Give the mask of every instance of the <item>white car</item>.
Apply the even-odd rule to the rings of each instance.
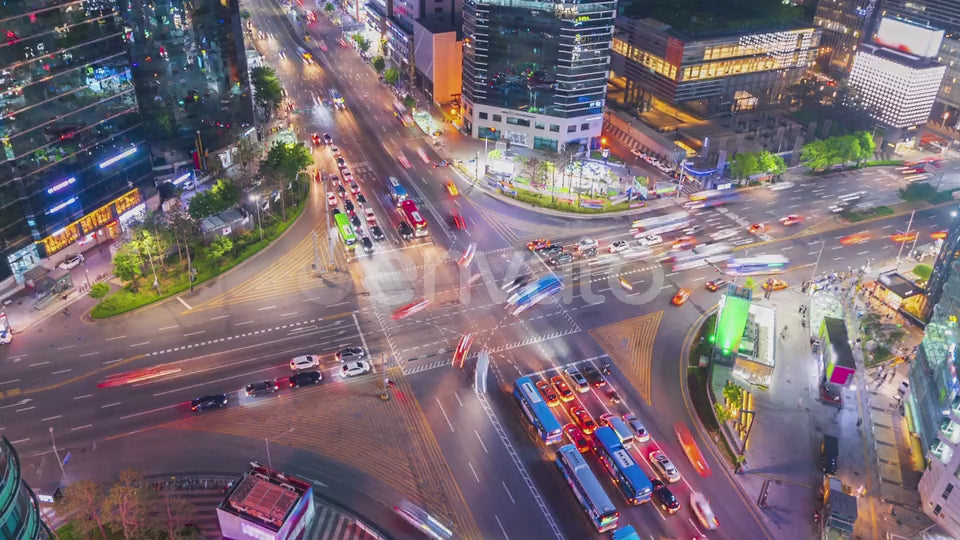
[[[640,158],[645,155],[643,152],[635,148],[634,148],[630,150],[630,153],[634,156]]]
[[[597,240],[588,237],[584,237],[578,242],[577,247],[578,251],[582,252],[591,249],[596,249],[599,244]]]
[[[634,432],[636,440],[639,442],[645,442],[649,440],[650,436],[644,425],[642,423],[633,413],[627,413],[622,416],[624,421],[630,428]]]
[[[836,214],[844,212],[848,209],[846,205],[833,205],[829,207],[829,211],[832,213]]]
[[[8,330],[0,330],[0,345],[4,344],[8,344],[12,342],[12,335],[13,335],[11,330],[7,329]]]
[[[59,268],[66,270],[70,270],[76,267],[81,264],[84,260],[83,255],[79,254],[73,254],[75,255],[68,256],[63,262],[59,264]]]
[[[189,180],[185,182],[181,186],[183,190],[192,190],[196,189],[197,186],[195,182],[191,180]]]
[[[710,238],[715,241],[719,241],[728,239],[736,236],[740,233],[736,229],[722,229],[715,232],[710,235]]]
[[[624,240],[619,240],[614,242],[609,246],[608,251],[610,253],[620,253],[625,251],[629,249],[629,244]]]
[[[683,230],[683,236],[692,236],[698,233],[703,231],[703,227],[699,225],[694,225]]]
[[[681,475],[672,462],[662,451],[657,450],[650,453],[648,456],[650,462],[656,471],[669,483],[674,483],[681,480]]]
[[[658,235],[648,235],[639,239],[639,244],[644,247],[656,245],[662,243],[663,241],[662,237]]]
[[[371,372],[371,367],[369,363],[365,361],[355,361],[353,362],[345,363],[340,369],[340,375],[345,378],[357,376]]]
[[[781,182],[773,183],[769,184],[769,189],[773,191],[780,191],[789,189],[793,187],[794,183],[787,181],[783,181],[785,182]]]
[[[294,371],[309,369],[319,367],[320,363],[320,358],[315,355],[304,355],[293,358],[290,362],[290,369]]]
[[[376,224],[377,219],[372,208],[366,207],[364,210],[364,215],[367,222],[371,224]]]
[[[333,192],[327,192],[327,201],[330,207],[335,207],[338,205],[338,200],[336,196]]]
[[[708,530],[714,530],[718,528],[719,523],[712,510],[705,496],[698,492],[691,492],[691,506],[700,523]]]

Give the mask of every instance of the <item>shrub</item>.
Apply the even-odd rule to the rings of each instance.
[[[932,266],[925,264],[918,264],[913,268],[912,272],[916,275],[923,280],[929,280],[933,270]]]
[[[97,299],[105,297],[110,291],[110,286],[106,283],[100,282],[92,285],[88,294],[91,297]]]

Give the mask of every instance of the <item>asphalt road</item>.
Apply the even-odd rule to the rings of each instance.
[[[65,317],[25,334],[3,349],[0,412],[4,432],[26,456],[51,453],[50,427],[61,450],[90,448],[95,442],[188,416],[190,398],[212,392],[230,392],[231,407],[251,406],[270,397],[245,398],[240,390],[246,382],[289,376],[288,358],[303,353],[322,354],[325,381],[339,385],[377,380],[384,365],[400,367],[408,377],[446,459],[485,537],[589,536],[590,531],[545,449],[530,437],[509,393],[492,391],[485,399],[471,392],[469,374],[449,367],[450,354],[463,334],[474,335],[474,350],[490,350],[494,363],[492,385],[506,391],[519,374],[550,371],[576,361],[602,362],[604,351],[589,332],[662,312],[654,333],[649,334],[650,362],[634,373],[618,368],[612,380],[624,398],[623,409],[635,410],[687,479],[677,494],[696,489],[712,500],[722,526],[711,538],[747,538],[764,529],[713,453],[706,456],[716,474],[704,480],[691,470],[671,433],[676,421],[694,425],[681,398],[676,358],[687,331],[717,297],[702,286],[719,273],[715,267],[676,271],[659,262],[669,246],[655,246],[651,254],[608,254],[604,249],[617,239],[633,241],[629,216],[580,221],[529,213],[469,185],[454,171],[423,162],[439,160],[426,135],[400,124],[389,108],[394,97],[353,50],[338,46],[339,30],[324,23],[308,30],[313,37],[308,44],[271,1],[250,2],[256,28],[270,35],[257,44],[279,74],[299,113],[292,118],[300,137],[309,145],[311,133],[331,133],[387,236],[370,257],[344,252],[338,242],[329,251],[325,186],[315,185],[303,218],[262,255],[198,291],[115,320],[91,324]],[[904,181],[894,169],[877,169],[798,182],[787,191],[749,190],[727,208],[691,211],[691,219],[708,231],[736,229],[737,254],[782,253],[792,260],[783,278],[793,286],[814,274],[891,261],[900,247],[888,237],[907,228],[908,215],[857,225],[841,225],[827,209],[840,194],[866,190],[862,204],[889,204]],[[567,284],[561,294],[517,317],[507,314],[499,285],[518,275],[554,272]],[[529,239],[544,235],[565,246],[588,234],[602,244],[599,257],[554,269],[523,247]],[[390,200],[384,179],[390,174],[401,179],[426,216],[431,236],[411,242],[401,241],[395,228],[401,219]],[[666,518],[650,505],[628,509],[609,481],[607,487],[623,514],[622,523],[634,523],[660,536],[682,537],[694,532],[688,511]],[[375,359],[376,373],[358,381],[338,382],[333,352],[345,345],[364,345]],[[919,245],[950,221],[948,208],[917,212],[910,227],[920,232]],[[426,310],[401,320],[390,318],[397,309],[421,297],[431,301]],[[333,86],[346,98],[347,111],[333,110],[321,100]],[[319,171],[336,171],[331,151],[323,146],[314,150]],[[475,242],[478,252],[468,270],[456,266],[459,254]],[[692,289],[691,299],[679,309],[668,302],[679,286]],[[307,66],[295,56],[296,45],[307,45],[319,61]],[[590,393],[583,402],[596,417],[608,404]],[[756,238],[745,230],[750,223],[769,223],[768,237]],[[775,221],[788,213],[804,216],[803,224],[783,228]],[[313,231],[319,234],[320,277],[314,275]],[[454,229],[449,215],[454,208],[467,220],[467,230]],[[454,181],[462,195],[450,196],[444,183]],[[634,288],[629,293],[620,286],[621,276]],[[318,38],[327,43],[327,53],[317,49]],[[863,233],[856,244],[848,241],[853,233]]]

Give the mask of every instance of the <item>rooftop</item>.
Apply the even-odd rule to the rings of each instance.
[[[456,32],[458,40],[462,40],[462,18],[448,13],[441,13],[439,14],[430,14],[422,17],[416,20],[417,23],[433,34]]]
[[[279,531],[282,527],[291,511],[311,485],[301,479],[258,466],[252,466],[237,483],[220,505],[220,509],[232,513],[259,524],[271,530]]]
[[[923,292],[922,288],[918,286],[913,282],[901,274],[894,272],[890,272],[879,275],[879,282],[885,287],[896,294],[903,299],[912,297]]]
[[[703,37],[708,35],[729,33],[733,31],[760,30],[769,30],[797,25],[803,19],[803,7],[786,5],[779,0],[632,0],[624,7],[624,15],[636,19],[649,18],[665,23],[671,27],[671,33],[694,37]]]
[[[851,369],[855,369],[855,362],[852,349],[850,345],[845,322],[841,318],[824,317],[823,321],[831,348],[832,347],[836,360],[835,365]]]

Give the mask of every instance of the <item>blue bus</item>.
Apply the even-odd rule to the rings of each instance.
[[[613,532],[610,540],[641,540],[641,538],[632,525],[628,525]]]
[[[525,414],[544,442],[549,445],[561,442],[563,435],[562,426],[553,414],[550,408],[538,390],[532,377],[525,376],[515,380],[513,393]]]
[[[401,185],[396,177],[390,176],[387,181],[391,196],[397,207],[401,206],[402,202],[408,198],[408,194],[405,188]]]
[[[789,263],[789,259],[783,255],[775,254],[743,258],[736,258],[729,260],[726,266],[728,275],[738,276],[778,274],[786,270]]]
[[[581,454],[573,444],[561,446],[556,453],[556,464],[574,493],[584,511],[598,532],[603,532],[615,529],[618,523],[619,513],[606,493],[598,480]]]
[[[594,450],[600,461],[613,478],[629,503],[635,505],[650,501],[653,484],[629,453],[622,445],[615,431],[609,425],[597,429],[594,433],[595,444]]]

